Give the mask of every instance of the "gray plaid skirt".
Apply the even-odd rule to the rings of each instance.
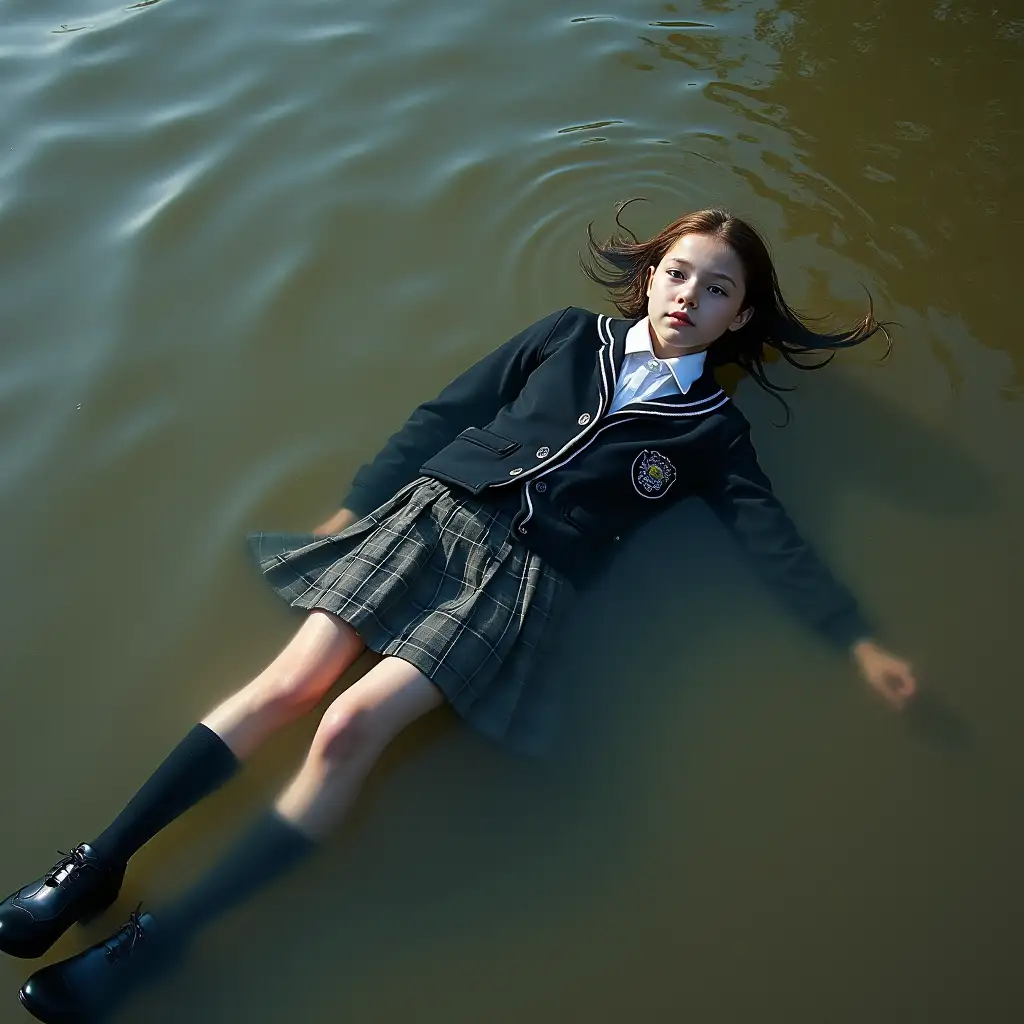
[[[453,494],[444,483],[423,476],[398,492],[391,500],[339,534],[328,536],[258,533],[247,538],[260,568],[274,589],[295,608],[327,610],[351,624],[371,650],[411,662],[437,685],[455,711],[478,731],[517,750],[538,754],[549,746],[555,727],[557,699],[550,673],[542,672],[540,662],[553,625],[571,594],[571,585],[512,534],[512,513],[470,497]]]

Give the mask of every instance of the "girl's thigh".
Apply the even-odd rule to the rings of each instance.
[[[346,669],[354,662],[365,649],[365,645],[355,629],[337,616],[323,610],[314,610],[308,614],[302,625],[283,649],[263,673],[286,680],[297,688],[319,684],[326,688]]]

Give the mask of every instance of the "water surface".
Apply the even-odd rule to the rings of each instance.
[[[774,604],[701,508],[636,539],[603,590],[582,600],[555,662],[572,696],[563,745],[549,764],[522,765],[440,716],[413,729],[375,775],[354,820],[299,873],[211,931],[185,969],[124,1020],[512,1022],[999,1022],[1020,1019],[1022,697],[1018,621],[1024,603],[1022,343],[1014,309],[1024,264],[1019,251],[1023,19],[1012,6],[949,1],[851,5],[829,0],[675,3],[324,2],[203,4],[189,0],[106,7],[98,0],[0,0],[0,548],[7,586],[0,626],[2,877],[12,889],[101,827],[194,720],[268,661],[297,624],[255,576],[240,540],[249,528],[306,529],[331,511],[354,472],[417,403],[531,319],[570,302],[610,311],[575,265],[588,221],[607,232],[615,201],[643,194],[629,221],[644,233],[691,207],[726,203],[767,231],[791,302],[811,312],[858,316],[869,288],[880,316],[900,322],[889,360],[876,345],[798,383],[791,428],[774,430],[779,410],[747,380],[736,388],[766,465],[793,514],[930,687],[931,714],[892,717],[835,657]],[[197,874],[282,785],[316,724],[290,728],[230,787],[166,832],[135,859],[119,909],[85,934],[103,936],[137,900],[158,901]],[[0,1022],[25,1020],[14,995],[30,964],[3,962]],[[80,948],[79,932],[56,946],[54,958]]]

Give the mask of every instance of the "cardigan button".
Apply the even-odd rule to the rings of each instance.
[[[540,459],[544,459],[548,457],[550,453],[550,448],[547,446],[543,446],[536,451],[536,457]]]
[[[509,475],[514,477],[522,473],[523,471],[522,467],[516,467],[509,471]]]
[[[583,413],[578,419],[578,424],[582,426],[587,425],[591,419],[591,415],[588,413]]]
[[[542,481],[538,481],[535,487],[537,493],[542,493],[546,492],[547,488],[546,482]]]

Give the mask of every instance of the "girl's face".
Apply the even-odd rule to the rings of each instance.
[[[706,350],[727,331],[740,329],[753,313],[753,308],[741,309],[745,293],[745,282],[741,261],[730,246],[715,236],[692,233],[681,236],[667,252],[657,267],[649,267],[647,288],[649,320],[655,354],[663,359]]]

